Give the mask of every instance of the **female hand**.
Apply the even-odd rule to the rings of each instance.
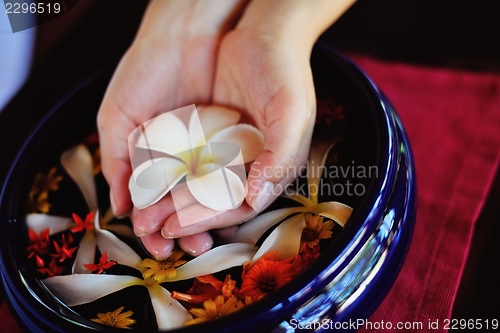
[[[154,2],[146,15],[145,22],[134,44],[122,61],[104,99],[99,116],[99,124],[103,153],[103,171],[110,184],[115,214],[127,213],[131,205],[127,185],[131,172],[126,144],[128,135],[136,126],[160,113],[193,103],[203,104],[210,103],[232,107],[242,112],[247,120],[255,124],[265,135],[264,151],[254,162],[248,176],[246,202],[235,210],[214,216],[204,207],[195,203],[184,208],[199,222],[181,228],[169,194],[153,206],[140,211],[135,208],[132,216],[135,230],[148,250],[158,258],[169,254],[175,237],[183,249],[193,254],[198,254],[210,248],[212,240],[206,230],[234,226],[265,208],[297,174],[293,171],[306,160],[314,121],[315,109],[315,97],[309,58],[313,44],[321,32],[333,22],[350,4],[351,0],[334,2],[323,0],[312,3],[300,0],[278,0],[274,1],[254,0],[247,7],[235,29],[226,33],[229,23],[242,4],[234,4],[217,35],[219,39],[190,38],[177,44],[162,39],[157,29],[148,30],[149,20],[154,20],[161,12],[155,11],[153,15]]]

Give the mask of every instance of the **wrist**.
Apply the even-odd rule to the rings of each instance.
[[[180,43],[191,40],[196,40],[202,38],[209,40],[218,40],[226,32],[233,27],[241,15],[242,11],[248,0],[219,0],[216,7],[213,2],[200,0],[152,0],[148,7],[137,35],[135,41],[150,43],[165,42],[171,43],[173,41]]]
[[[317,38],[353,4],[356,0],[317,0],[313,1],[303,0],[253,0],[247,7],[237,27],[239,29],[244,29],[259,26],[268,33],[272,35],[279,35],[279,38],[289,37],[298,43],[310,45],[311,49]]]

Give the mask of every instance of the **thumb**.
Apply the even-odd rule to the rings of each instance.
[[[255,211],[261,211],[269,205],[299,174],[299,166],[306,164],[315,118],[315,105],[314,88],[312,80],[296,80],[283,86],[271,99],[264,109],[264,117],[266,122],[264,151],[255,160],[248,175],[246,201]]]

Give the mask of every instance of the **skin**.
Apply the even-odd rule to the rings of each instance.
[[[208,230],[217,229],[220,234],[229,234],[235,230],[234,226],[248,219],[271,202],[294,177],[290,170],[306,162],[315,116],[315,94],[309,60],[312,47],[318,36],[352,4],[353,0],[271,0],[218,0],[215,6],[213,1],[195,0],[152,0],[134,42],[122,59],[107,90],[99,111],[97,120],[101,143],[103,172],[111,188],[110,195],[113,210],[116,216],[130,215],[134,224],[134,230],[150,253],[160,259],[169,255],[176,241],[183,250],[196,256],[210,249],[213,242]],[[132,172],[128,152],[128,135],[135,127],[160,114],[189,104],[206,105],[215,103],[241,111],[243,120],[259,128],[265,136],[265,147],[250,169],[247,180],[247,194],[244,202],[239,208],[214,217],[208,209],[200,205],[187,192],[182,207],[198,222],[181,228],[169,194],[154,205],[142,210],[133,207],[128,189],[128,181]],[[262,188],[275,189],[271,194]]]

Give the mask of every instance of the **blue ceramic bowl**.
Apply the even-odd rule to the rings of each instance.
[[[319,100],[328,99],[333,93],[338,102],[350,109],[339,116],[344,119],[338,124],[320,116],[315,129],[315,136],[348,138],[346,166],[351,158],[366,166],[374,166],[378,172],[372,177],[360,180],[364,190],[362,195],[340,195],[336,200],[350,205],[354,210],[342,233],[335,239],[309,269],[270,296],[220,320],[175,330],[181,332],[187,331],[214,332],[298,331],[306,326],[318,329],[333,328],[349,331],[356,327],[348,324],[369,317],[385,297],[399,272],[409,247],[415,218],[415,183],[414,168],[408,141],[401,124],[389,102],[364,73],[351,62],[328,47],[316,45],[311,61]],[[28,195],[38,164],[49,159],[57,159],[57,154],[77,143],[90,129],[95,128],[95,113],[90,110],[97,110],[111,75],[110,70],[94,76],[61,100],[59,104],[47,112],[46,116],[28,138],[14,161],[0,193],[1,265],[2,283],[13,314],[24,329],[34,332],[89,332],[97,330],[104,332],[117,332],[87,320],[65,305],[54,299],[28,266],[26,256],[27,232],[25,223]]]

